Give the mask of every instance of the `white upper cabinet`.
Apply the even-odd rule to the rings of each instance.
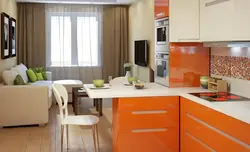
[[[250,41],[250,0],[170,0],[169,5],[170,35],[170,42],[205,42],[228,41]]]
[[[205,42],[208,41],[225,41],[232,40],[233,38],[233,33],[234,13],[234,0],[200,0],[200,35],[201,41]]]
[[[205,42],[210,41],[250,41],[250,0],[200,0],[200,35],[201,41]]]
[[[170,36],[170,42],[199,42],[200,40],[200,27],[199,29],[200,23],[200,1],[198,0],[170,0],[169,3],[169,24],[170,32],[169,30]]]
[[[234,24],[233,31],[234,34],[233,41],[250,41],[250,0],[235,0],[234,8],[235,10]]]

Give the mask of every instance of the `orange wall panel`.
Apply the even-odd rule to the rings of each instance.
[[[203,47],[202,43],[170,43],[170,50],[169,54],[170,58],[169,67],[170,65],[169,85],[171,88],[178,87],[199,87],[200,85],[200,76],[209,76],[209,65],[210,61],[209,48],[207,48]]]

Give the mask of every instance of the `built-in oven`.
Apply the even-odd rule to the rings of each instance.
[[[160,84],[162,85],[169,86],[169,54],[167,53],[156,53],[155,58],[155,82]]]
[[[169,52],[169,22],[168,18],[164,18],[162,19],[156,20],[155,23],[155,29],[156,45],[156,52]]]

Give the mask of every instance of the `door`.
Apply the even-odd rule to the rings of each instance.
[[[155,21],[155,26],[156,26],[155,30],[156,44],[156,49],[155,47],[156,52],[162,53],[163,52],[169,52],[169,22],[168,18],[163,18],[165,19],[160,19]]]
[[[170,42],[199,42],[200,36],[200,28],[199,30],[200,24],[200,0],[170,0],[170,4],[169,2],[170,8],[170,15],[169,19],[170,21],[169,25],[170,29]]]
[[[233,32],[234,14],[234,0],[200,0],[200,31],[201,37],[200,35],[201,41],[207,42],[205,41],[228,41],[232,40],[233,36]]]
[[[168,30],[166,26],[159,26],[161,27],[157,27],[156,30],[156,34],[157,38],[156,36],[157,44],[161,45],[162,44],[166,44],[167,42],[167,40]]]

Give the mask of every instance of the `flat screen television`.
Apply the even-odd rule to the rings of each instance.
[[[147,67],[148,65],[148,45],[147,40],[137,40],[139,41],[135,41],[134,44],[134,60],[136,65]]]

